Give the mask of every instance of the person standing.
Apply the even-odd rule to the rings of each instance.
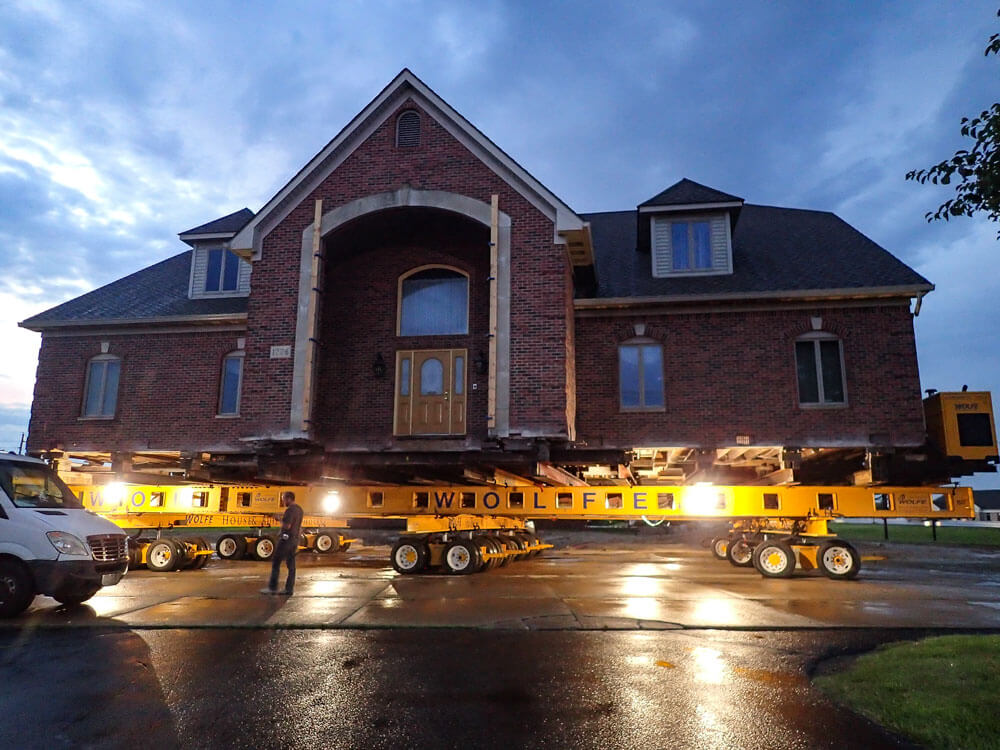
[[[285,595],[293,595],[296,573],[296,557],[300,540],[303,515],[303,508],[295,502],[295,494],[290,491],[284,491],[281,496],[281,503],[285,508],[281,522],[281,529],[272,560],[272,567],[268,587],[261,592],[272,594],[278,594],[278,582],[281,563],[285,562],[287,569],[287,576],[284,591]]]

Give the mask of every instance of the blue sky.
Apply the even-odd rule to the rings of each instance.
[[[907,170],[936,163],[963,146],[958,120],[1000,99],[1000,59],[981,54],[990,34],[1000,30],[996,2],[756,2],[509,3],[382,2],[58,2],[51,0],[0,0],[0,327],[7,354],[0,365],[0,449],[16,448],[27,423],[40,335],[16,327],[23,318],[183,250],[176,233],[245,206],[256,210],[402,69],[406,66],[578,212],[631,208],[684,176],[757,203],[834,211],[937,284],[916,322],[923,387],[990,389],[1000,398],[1000,329],[997,227],[980,218],[928,225],[922,217],[952,191],[903,181]],[[978,486],[1000,486],[996,476],[980,479]]]

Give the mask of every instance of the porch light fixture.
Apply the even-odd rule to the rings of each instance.
[[[380,352],[376,354],[376,356],[372,368],[375,377],[380,378],[384,377],[386,373],[386,364]]]
[[[475,361],[476,372],[481,375],[487,374],[488,369],[488,361],[484,352],[480,349]]]

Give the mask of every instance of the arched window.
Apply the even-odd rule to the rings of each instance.
[[[619,347],[619,367],[620,405],[622,410],[662,410],[664,406],[664,375],[662,346],[652,339],[636,338],[622,343]]]
[[[396,125],[396,143],[397,147],[415,147],[419,146],[420,140],[420,117],[417,111],[413,110],[407,110],[399,115]]]
[[[118,357],[106,354],[102,354],[94,357],[88,362],[85,379],[83,411],[82,417],[97,418],[111,418],[115,416],[120,370],[120,361]]]
[[[223,360],[221,373],[218,415],[223,416],[237,416],[239,413],[243,364],[245,356],[243,351],[237,351],[226,355]]]
[[[842,342],[837,336],[829,333],[816,331],[798,337],[795,342],[795,351],[799,401],[801,406],[826,406],[846,404],[846,394]]]
[[[399,317],[398,336],[408,336],[468,334],[468,276],[456,270],[443,267],[429,267],[416,270],[400,278],[399,287]]]

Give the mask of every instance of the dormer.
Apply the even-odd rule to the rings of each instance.
[[[744,202],[742,198],[730,195],[684,178],[637,207],[638,232],[637,237],[638,251],[651,253],[651,276],[658,278],[732,274],[732,233]]]
[[[248,296],[250,288],[251,264],[248,257],[242,257],[230,249],[230,242],[237,232],[255,216],[248,208],[236,212],[180,233],[178,237],[192,248],[191,265],[188,298],[195,299]]]

